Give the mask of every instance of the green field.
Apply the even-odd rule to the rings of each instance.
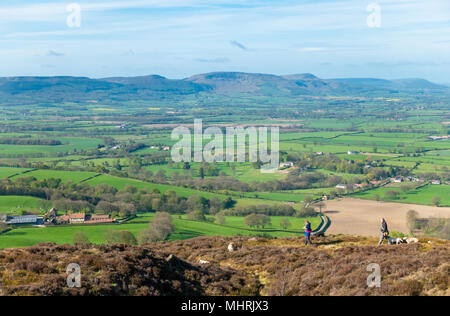
[[[57,170],[34,170],[36,171],[29,172],[23,175],[21,175],[11,178],[14,179],[29,177],[33,177],[39,180],[54,178],[55,179],[60,179],[64,182],[73,181],[71,182],[78,183],[84,181],[97,175],[96,173],[88,172],[65,171]]]
[[[122,178],[115,177],[106,175],[102,175],[86,181],[87,184],[95,186],[101,184],[106,184],[114,187],[120,190],[128,186],[133,186],[139,188],[144,188],[152,190],[154,189],[158,190],[162,193],[169,191],[173,191],[179,195],[184,197],[188,197],[192,195],[199,195],[204,197],[208,199],[216,197],[222,200],[228,196],[218,193],[214,193],[196,190],[180,187],[169,185],[150,183],[132,179]],[[259,199],[240,198],[232,197],[237,202],[236,206],[244,206],[254,204],[276,204],[278,202],[269,200]]]
[[[308,197],[318,200],[326,193],[332,198],[348,196],[367,199],[426,205],[432,205],[433,198],[440,197],[441,206],[450,206],[450,140],[431,141],[430,136],[450,135],[450,114],[448,107],[450,96],[432,92],[415,95],[403,92],[392,95],[373,95],[369,92],[355,95],[299,95],[293,98],[276,94],[264,97],[254,95],[216,96],[210,98],[202,95],[176,95],[166,99],[163,93],[151,100],[106,100],[75,102],[34,103],[18,104],[13,107],[0,104],[0,112],[4,118],[0,135],[0,174],[2,194],[14,194],[14,196],[0,196],[0,213],[17,214],[24,212],[42,213],[43,201],[29,196],[15,196],[22,194],[35,195],[50,192],[57,205],[68,208],[65,199],[72,199],[70,206],[76,208],[79,203],[90,210],[116,213],[119,206],[135,210],[158,210],[157,199],[169,203],[170,196],[157,197],[149,194],[157,206],[141,205],[147,194],[125,192],[100,194],[101,190],[89,190],[87,185],[94,186],[105,184],[120,190],[128,186],[157,191],[164,193],[171,191],[184,198],[199,195],[209,199],[210,206],[221,207],[213,198],[224,200],[231,197],[236,203],[234,208],[263,205],[278,206],[287,204],[299,211]],[[263,161],[238,163],[225,163],[173,162],[169,151],[162,148],[176,144],[170,135],[176,126],[192,126],[194,118],[203,118],[204,127],[219,127],[223,131],[230,126],[254,127],[280,125],[280,162],[294,162],[294,168],[263,174],[259,168],[264,165]],[[106,230],[113,228],[129,230],[136,234],[148,225],[138,222],[151,220],[152,216],[140,214],[138,218],[122,225],[33,228],[19,228],[0,237],[0,247],[24,246],[42,242],[71,243],[75,231],[85,231],[93,242],[101,243]],[[206,235],[242,235],[252,233],[243,224],[241,217],[227,217],[227,226],[187,221],[174,216],[177,231],[170,238],[174,240]],[[402,190],[402,185],[391,184],[361,192],[336,189],[336,184],[368,183],[373,180],[387,181],[397,176],[418,177],[426,183],[439,178],[444,185],[427,185],[407,191]],[[65,184],[71,182],[87,186],[57,185],[51,188],[44,182],[19,183],[18,178],[33,177],[39,180],[58,178]],[[193,211],[195,199],[186,200],[180,199],[180,210]],[[61,145],[19,145],[26,143],[40,143],[36,140],[61,141]],[[107,210],[99,206],[100,200],[115,205]],[[302,219],[290,218],[296,229],[302,225]],[[291,232],[269,232],[273,236],[290,236]],[[280,218],[273,217],[273,229],[278,230]],[[210,214],[207,200],[201,207],[205,214]],[[385,196],[389,190],[399,194],[394,198]],[[245,150],[250,148],[250,140],[245,138]],[[82,196],[75,190],[79,190],[90,196]],[[270,88],[261,87],[262,92]]]
[[[446,185],[428,185],[421,188],[416,189],[406,192],[402,191],[399,187],[385,187],[358,193],[354,194],[353,196],[358,198],[369,199],[375,200],[377,194],[382,200],[388,201],[415,204],[432,205],[432,199],[435,197],[439,197],[441,200],[441,206],[450,206],[450,186]],[[398,196],[395,198],[387,198],[385,195],[387,191],[393,191],[398,192]]]
[[[31,169],[21,168],[10,168],[0,167],[0,179],[3,179],[11,177],[17,175],[21,174],[26,171]]]
[[[13,214],[18,215],[23,211],[40,212],[40,208],[39,203],[40,199],[32,197],[26,196],[0,196],[0,213]]]
[[[74,234],[79,231],[85,232],[92,243],[101,244],[105,242],[105,233],[109,230],[127,230],[131,232],[136,236],[141,231],[148,227],[148,223],[140,223],[143,222],[149,222],[153,219],[153,214],[142,214],[137,218],[125,224],[108,225],[47,227],[45,228],[18,228],[4,234],[0,235],[0,249],[31,246],[39,243],[52,242],[59,244],[72,244]],[[173,216],[175,227],[175,232],[170,236],[170,240],[176,240],[192,238],[202,236],[231,236],[242,235],[249,236],[265,234],[275,237],[285,237],[301,235],[305,219],[299,218],[288,218],[293,225],[288,229],[299,233],[283,232],[279,222],[286,217],[271,217],[272,221],[272,226],[267,227],[263,230],[252,230],[244,225],[242,217],[226,217],[226,224],[225,226],[204,222],[191,221]],[[310,218],[313,229],[320,223],[320,218]]]

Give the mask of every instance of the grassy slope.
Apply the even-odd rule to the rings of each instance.
[[[39,198],[24,196],[0,196],[0,213],[18,214],[22,211],[39,211],[39,203],[40,199]]]
[[[48,242],[54,242],[58,244],[69,244],[73,243],[73,237],[76,232],[81,231],[86,233],[91,242],[99,244],[104,243],[104,239],[105,233],[109,230],[127,230],[132,232],[136,237],[140,231],[148,228],[148,223],[153,219],[153,214],[145,214],[128,223],[117,225],[68,226],[37,228],[18,228],[1,235],[0,240],[0,249],[31,246],[39,243]],[[294,233],[278,231],[274,232],[268,230],[283,230],[280,226],[280,222],[284,217],[272,217],[272,225],[263,230],[255,231],[249,231],[249,228],[243,224],[243,217],[226,217],[226,226],[217,225],[211,223],[190,221],[174,216],[175,232],[170,238],[172,240],[179,240],[192,238],[202,236],[228,236],[245,235],[250,236],[265,233],[275,237],[286,237],[298,235]],[[301,231],[304,219],[300,218],[288,218],[292,224],[290,230]],[[310,218],[314,229],[320,222],[320,218]]]
[[[366,199],[370,199],[374,200],[377,194],[381,199],[388,201],[414,204],[432,205],[432,201],[433,197],[441,197],[441,205],[445,206],[450,205],[450,186],[446,185],[427,185],[427,186],[417,189],[412,190],[408,192],[403,192],[400,188],[396,187],[384,187],[371,190],[354,194],[353,197],[361,198]],[[395,191],[399,193],[398,197],[394,199],[385,197],[386,191]]]

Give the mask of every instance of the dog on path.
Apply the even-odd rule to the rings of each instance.
[[[419,243],[419,240],[416,238],[412,238],[404,237],[403,240],[405,243],[410,244],[415,243]]]
[[[393,238],[388,236],[387,239],[389,245],[397,245],[406,243],[403,239],[399,238]]]
[[[411,238],[407,237],[401,238],[393,238],[388,236],[387,239],[389,245],[409,244],[418,243],[419,243],[419,240],[416,238]]]

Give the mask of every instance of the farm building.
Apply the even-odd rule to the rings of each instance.
[[[68,215],[63,215],[61,216],[57,216],[55,219],[55,223],[58,224],[68,224],[70,221],[70,216]]]
[[[87,224],[92,224],[109,223],[114,223],[115,221],[115,219],[111,219],[109,215],[91,215],[93,216],[88,216],[84,223]]]
[[[83,213],[73,213],[75,214],[65,215],[64,215],[56,217],[56,223],[59,224],[77,224],[84,223],[86,215]]]
[[[441,181],[439,180],[434,180],[430,182],[432,183],[430,184],[435,185],[441,185]]]
[[[338,184],[337,186],[336,184],[336,189],[341,189],[346,190],[347,189],[347,185],[345,184]]]
[[[294,166],[294,163],[292,162],[284,162],[280,163],[279,169],[285,169],[290,168]]]
[[[413,182],[420,182],[424,181],[416,177],[415,177],[410,176],[406,178],[408,181]]]
[[[89,215],[82,213],[74,213],[76,214],[58,216],[55,220],[56,224],[94,224],[109,223],[113,223],[117,221],[115,219],[111,219],[109,215]]]
[[[37,225],[40,223],[41,219],[35,215],[27,215],[23,216],[7,216],[5,223],[8,225]]]
[[[439,140],[450,139],[450,135],[446,135],[448,136],[430,136],[429,138],[432,140]]]
[[[86,214],[82,213],[75,213],[70,215],[69,216],[71,225],[72,224],[84,223],[85,222]]]
[[[355,155],[359,154],[359,152],[350,150],[348,151],[348,155]]]
[[[398,176],[394,178],[393,181],[393,182],[398,183],[402,183],[404,181],[403,177],[400,177]]]

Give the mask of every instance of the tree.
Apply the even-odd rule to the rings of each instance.
[[[265,215],[257,215],[258,217],[258,226],[262,228],[263,230],[266,226],[270,226],[271,224],[271,218],[269,216]]]
[[[419,214],[414,210],[409,210],[406,217],[407,224],[410,230],[411,233],[413,230],[418,228],[417,226],[418,222],[417,221]]]
[[[297,212],[297,217],[312,217],[317,216],[317,214],[314,208],[310,207],[306,207],[302,206]]]
[[[0,233],[4,232],[8,230],[8,225],[2,222],[0,222]]]
[[[231,197],[228,197],[224,199],[223,204],[223,208],[226,209],[232,208],[236,203]]]
[[[250,214],[244,218],[244,224],[252,228],[257,226],[258,224],[258,219],[256,214]]]
[[[285,219],[281,220],[280,224],[282,228],[286,230],[286,229],[290,227],[291,225],[290,221],[288,219]]]
[[[210,206],[209,214],[213,215],[217,214],[223,207],[222,201],[218,198],[216,197],[212,197],[209,202]]]
[[[136,245],[138,244],[136,239],[134,235],[129,231],[122,230],[124,231],[120,231],[120,243],[128,244],[129,245]]]
[[[38,207],[42,210],[48,211],[49,210],[52,208],[53,204],[51,201],[40,199],[38,202]]]
[[[244,224],[252,228],[255,227],[261,227],[263,230],[264,228],[265,227],[271,225],[271,218],[268,216],[260,214],[251,214],[244,218]]]
[[[314,200],[314,198],[310,196],[306,196],[303,201],[304,205],[307,205],[311,204]]]
[[[160,212],[156,213],[153,221],[150,225],[150,229],[152,230],[161,232],[161,235],[166,239],[174,232],[175,228],[172,218],[169,213],[165,212]]]
[[[174,232],[175,227],[174,227],[172,218],[169,213],[161,212],[156,213],[153,221],[149,224],[149,228],[140,232],[138,237],[140,245],[151,242],[162,241],[167,240],[170,235]]]
[[[326,204],[322,202],[318,202],[316,205],[316,207],[318,207],[320,211],[321,214],[322,212],[322,211],[325,207],[326,209]]]
[[[194,194],[196,195],[190,195],[187,201],[187,204],[190,210],[200,210],[205,211],[208,209],[208,205],[209,201],[205,198],[202,196],[198,195]]]
[[[414,186],[410,184],[405,184],[401,186],[401,190],[406,193],[407,192],[412,190]]]
[[[204,212],[200,210],[195,210],[187,214],[187,219],[195,221],[206,221],[206,218]]]
[[[440,206],[441,202],[441,198],[436,196],[432,198],[432,204],[438,207]]]
[[[135,237],[132,233],[128,231],[108,230],[105,235],[105,239],[108,245],[109,244],[122,244],[137,245],[137,241]]]
[[[385,195],[386,198],[394,199],[397,198],[397,197],[399,193],[396,191],[390,190],[386,192]]]
[[[226,220],[225,216],[224,216],[221,214],[217,214],[216,216],[216,220],[217,224],[221,225],[225,225],[226,224]]]
[[[77,231],[79,232],[75,232],[73,239],[74,246],[75,245],[89,245],[90,243],[89,239],[85,232]]]

